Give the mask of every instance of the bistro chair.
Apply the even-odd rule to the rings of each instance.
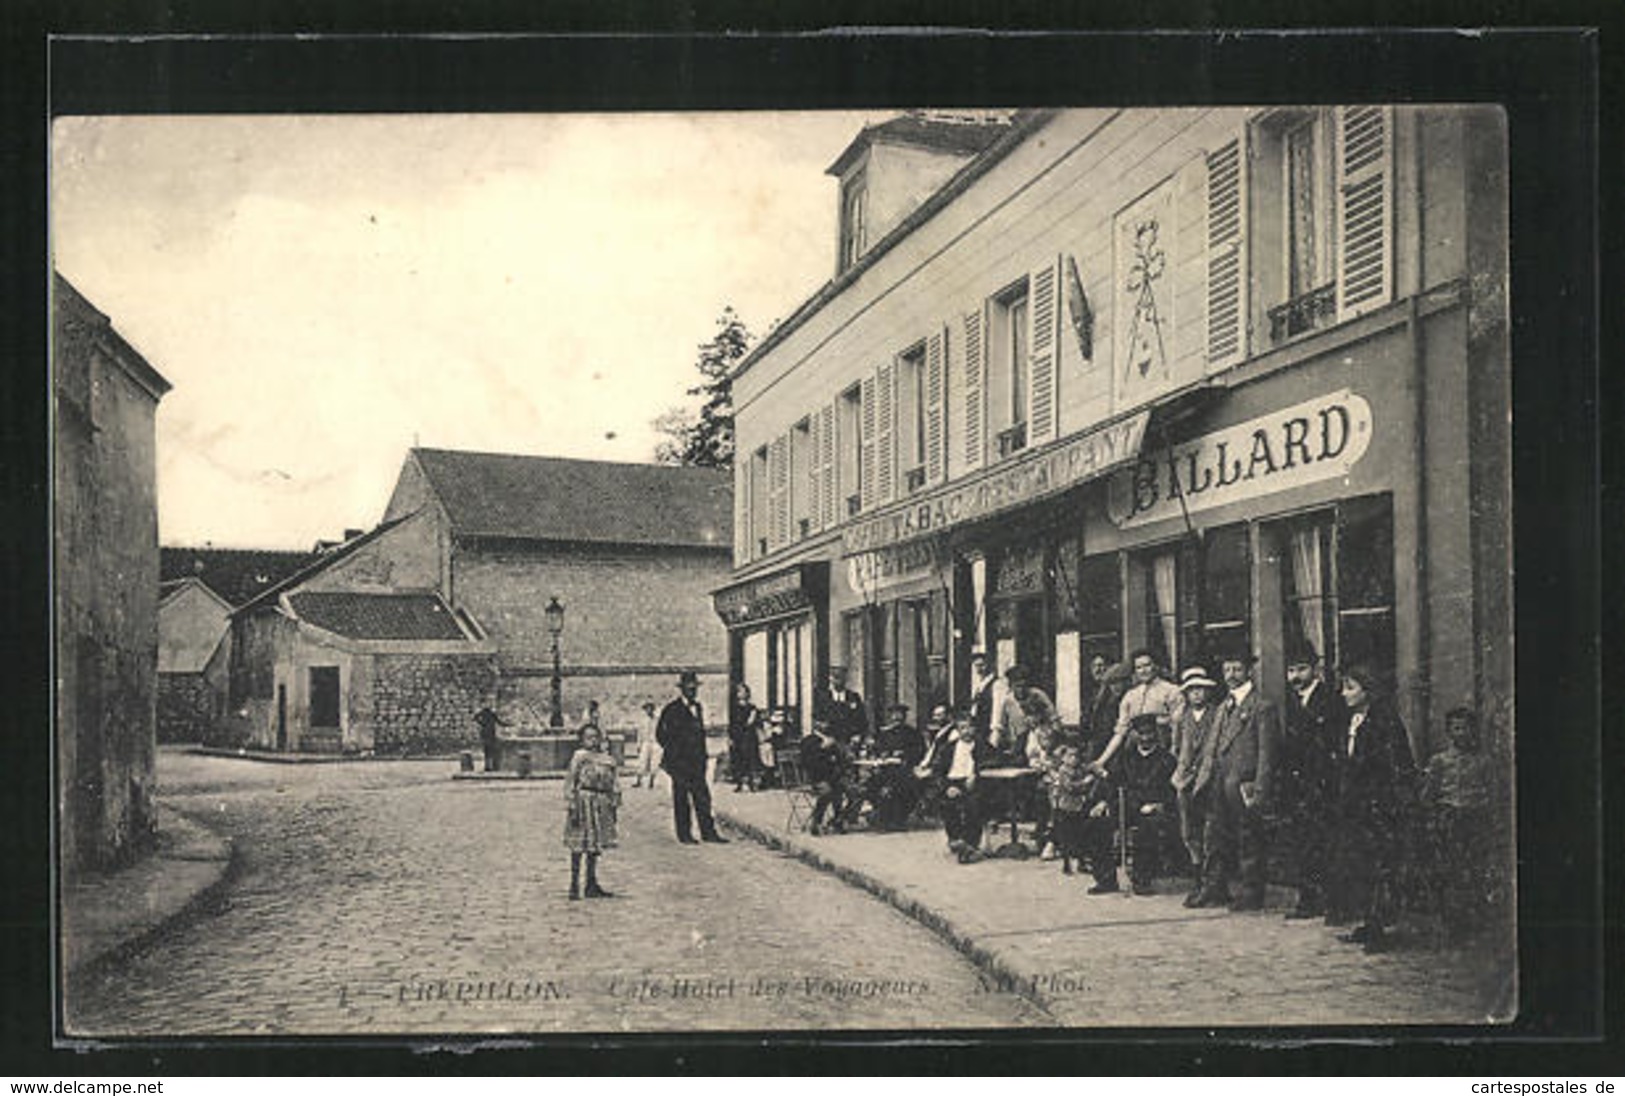
[[[802,765],[800,750],[796,747],[782,747],[775,752],[779,777],[789,807],[785,827],[787,831],[809,830],[818,794],[818,788],[808,780]]]

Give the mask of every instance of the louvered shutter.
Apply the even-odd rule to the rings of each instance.
[[[1206,355],[1210,370],[1228,367],[1245,359],[1248,301],[1247,236],[1247,171],[1249,161],[1245,131],[1207,157],[1207,340]]]
[[[983,368],[984,351],[982,314],[980,309],[964,314],[965,343],[964,359],[965,463],[967,469],[979,468],[983,465],[985,448],[985,398]]]
[[[931,336],[927,341],[925,363],[926,375],[925,379],[926,401],[925,415],[926,429],[926,474],[928,483],[940,482],[945,478],[946,464],[946,427],[945,412],[947,332],[945,328]]]
[[[827,528],[836,523],[838,514],[844,514],[844,503],[836,498],[835,456],[836,446],[835,428],[836,416],[835,405],[823,406],[819,413],[819,436],[820,448],[819,465],[821,482],[819,496],[822,507],[816,519],[820,527]]]
[[[770,535],[772,547],[785,545],[789,539],[789,463],[788,459],[789,441],[787,434],[773,440],[769,452],[769,487]]]
[[[1388,302],[1392,295],[1392,113],[1390,108],[1375,106],[1337,107],[1337,202],[1338,258],[1337,305],[1339,322]]]
[[[866,510],[876,505],[876,438],[875,379],[871,376],[862,379],[860,393],[860,508]]]
[[[739,460],[735,470],[735,563],[747,562],[752,554],[751,471],[751,461]]]
[[[807,418],[807,429],[802,435],[806,444],[805,451],[798,454],[800,459],[797,468],[802,480],[795,488],[795,497],[804,498],[807,502],[798,508],[798,515],[805,518],[809,531],[820,527],[822,509],[821,426],[820,414],[816,411]]]
[[[1058,327],[1061,258],[1057,258],[1033,271],[1029,279],[1029,378],[1026,413],[1028,445],[1038,445],[1053,440],[1057,433],[1058,364],[1059,356]]]
[[[876,428],[876,496],[879,503],[891,501],[895,497],[896,463],[896,432],[895,365],[891,360],[877,367],[875,380],[876,390],[875,406]]]

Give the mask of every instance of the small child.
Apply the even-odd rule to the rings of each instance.
[[[1073,862],[1078,861],[1081,872],[1084,846],[1085,813],[1090,791],[1096,779],[1087,766],[1087,758],[1080,739],[1075,732],[1063,731],[1052,740],[1045,777],[1051,814],[1051,831],[1056,855],[1062,860],[1062,874],[1073,875]]]
[[[1488,847],[1491,834],[1491,760],[1480,748],[1476,716],[1470,708],[1457,707],[1446,714],[1447,746],[1431,757],[1424,771],[1420,797],[1425,814],[1433,865],[1433,887],[1446,933],[1458,937],[1477,929],[1485,907],[1492,898],[1488,867]]]

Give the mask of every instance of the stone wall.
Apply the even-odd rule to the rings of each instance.
[[[203,673],[160,673],[158,681],[157,716],[157,739],[163,743],[196,743],[206,741],[217,718],[217,710],[222,704]]]
[[[497,677],[495,655],[376,655],[373,662],[371,716],[374,753],[381,755],[416,755],[444,753],[478,747],[478,733],[472,718],[477,709],[495,702]]]

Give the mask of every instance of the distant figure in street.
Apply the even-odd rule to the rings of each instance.
[[[491,772],[496,770],[498,763],[497,741],[499,736],[498,726],[509,726],[490,706],[481,708],[473,717],[479,729],[479,738],[484,756],[484,771]]]
[[[1207,863],[1205,852],[1205,820],[1212,809],[1213,784],[1212,777],[1217,718],[1214,702],[1221,690],[1202,665],[1188,666],[1181,675],[1181,687],[1185,700],[1175,723],[1174,738],[1177,766],[1171,782],[1175,790],[1180,819],[1180,830],[1190,863],[1193,884],[1184,901],[1187,906],[1194,907],[1204,899],[1203,865]]]
[[[1099,799],[1088,809],[1090,817],[1085,843],[1095,882],[1087,892],[1094,895],[1119,892],[1118,861],[1125,849],[1117,843],[1126,840],[1129,851],[1129,884],[1134,895],[1152,894],[1155,880],[1164,873],[1165,854],[1176,838],[1178,824],[1174,790],[1171,780],[1177,763],[1162,743],[1155,715],[1147,712],[1131,720],[1130,747],[1120,753]]]
[[[588,722],[581,730],[581,745],[572,756],[565,776],[566,816],[563,840],[571,855],[571,881],[568,896],[572,901],[581,897],[580,878],[582,857],[586,857],[586,878],[585,897],[590,898],[611,897],[611,893],[601,888],[597,876],[597,864],[601,852],[617,845],[617,811],[620,801],[616,763],[607,749],[603,732],[595,723]]]
[[[830,829],[844,834],[850,802],[848,773],[852,758],[847,746],[835,738],[821,721],[814,719],[811,735],[801,745],[801,759],[807,779],[819,792],[813,808],[809,831],[814,837],[826,832],[824,822],[827,814]]]
[[[1447,745],[1428,760],[1420,794],[1429,844],[1432,889],[1447,937],[1457,942],[1482,926],[1485,916],[1497,896],[1490,856],[1496,830],[1492,807],[1493,762],[1480,746],[1476,713],[1468,707],[1456,707],[1446,714]]]
[[[1090,661],[1091,688],[1085,714],[1083,749],[1089,758],[1097,757],[1113,735],[1123,695],[1130,683],[1132,672],[1129,662],[1112,662],[1103,654],[1096,654]]]
[[[760,710],[753,705],[751,690],[745,682],[738,682],[735,688],[729,715],[728,735],[729,739],[729,771],[736,793],[748,786],[754,791],[759,783],[759,753],[758,736],[761,720]]]
[[[1355,666],[1342,672],[1342,696],[1349,713],[1339,763],[1339,812],[1334,877],[1330,882],[1333,915],[1347,911],[1364,919],[1338,940],[1362,945],[1368,953],[1387,950],[1386,928],[1393,912],[1393,884],[1406,835],[1405,828],[1415,792],[1415,769],[1407,733],[1387,695],[1379,691],[1378,680],[1368,668]]]
[[[976,735],[985,742],[992,742],[992,737],[995,692],[998,684],[997,676],[990,672],[986,653],[977,649],[970,655],[970,691],[969,696],[970,716]]]
[[[656,740],[656,733],[658,722],[657,706],[654,701],[646,701],[641,705],[645,720],[639,729],[639,748],[637,759],[634,787],[644,786],[645,780],[651,791],[655,785],[655,774],[660,765],[660,748]]]
[[[588,725],[602,729],[599,702],[595,699],[589,701],[586,711],[583,716],[581,729],[585,729]]]
[[[962,865],[978,859],[983,827],[983,818],[977,782],[980,770],[988,763],[990,750],[985,740],[978,736],[969,709],[962,709],[956,716],[953,726],[938,748],[933,748],[928,762],[931,774],[941,789],[939,801],[949,848]]]
[[[716,830],[711,807],[711,798],[706,776],[708,758],[702,708],[697,698],[699,679],[693,671],[683,671],[678,680],[679,696],[668,703],[661,713],[655,736],[662,750],[661,766],[667,774],[671,784],[676,837],[682,844],[697,844],[692,832],[692,819],[697,816],[702,840],[709,843],[729,843]]]
[[[1047,768],[1048,756],[1059,721],[1054,705],[1046,693],[1031,682],[1030,673],[1024,665],[1014,664],[1006,672],[1009,700],[1020,712],[1019,720],[1007,715],[1005,726],[1012,731],[1006,744],[1010,763],[1042,772]],[[1050,837],[1049,797],[1041,786],[1033,785],[1029,800],[1023,805],[1022,812],[1035,820],[1034,842],[1039,846],[1041,860],[1054,860],[1056,851]]]
[[[1274,773],[1281,735],[1279,715],[1275,705],[1258,691],[1251,678],[1254,656],[1247,650],[1233,650],[1222,656],[1221,674],[1228,693],[1217,712],[1216,738],[1212,746],[1214,794],[1205,824],[1203,880],[1204,891],[1197,906],[1216,906],[1225,900],[1231,878],[1239,880],[1240,890],[1228,904],[1233,911],[1261,910],[1264,902],[1267,836],[1264,818],[1274,793]]]
[[[1122,695],[1112,736],[1094,762],[1096,771],[1103,775],[1116,752],[1126,743],[1132,717],[1142,714],[1153,714],[1156,718],[1164,743],[1171,744],[1173,724],[1183,700],[1178,688],[1161,677],[1156,658],[1148,649],[1141,648],[1131,655],[1132,681]]]
[[[871,718],[860,694],[847,687],[847,671],[844,666],[834,665],[829,669],[825,686],[815,694],[813,717],[815,722],[821,721],[826,725],[829,735],[850,749],[859,741],[871,734]]]
[[[1288,919],[1320,918],[1326,911],[1325,872],[1330,853],[1334,821],[1335,774],[1346,709],[1328,685],[1315,673],[1319,657],[1307,643],[1290,649],[1286,658],[1287,695],[1285,699],[1281,800],[1285,825],[1280,833],[1290,847],[1285,851],[1298,888],[1298,900]]]

